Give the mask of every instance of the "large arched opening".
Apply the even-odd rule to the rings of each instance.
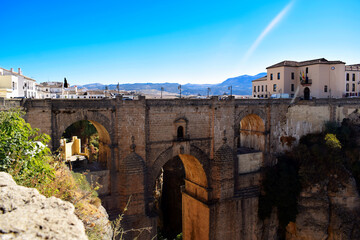
[[[156,199],[156,204],[155,209],[158,216],[157,229],[158,227],[158,235],[163,237],[167,239],[175,239],[177,235],[182,232],[182,204],[181,187],[185,185],[184,179],[185,177],[185,170],[180,158],[177,156],[171,159],[162,167],[161,172],[156,180],[156,184],[155,189],[154,196]]]
[[[310,100],[310,90],[307,86],[304,90],[304,100]]]
[[[175,239],[177,235],[182,234],[185,239],[202,239],[209,234],[209,218],[210,220],[209,208],[204,203],[208,201],[208,181],[203,166],[197,158],[189,154],[179,154],[170,158],[162,163],[157,175],[158,176],[154,182],[153,192],[154,200],[152,212],[157,214],[158,218],[158,235],[168,239]]]
[[[250,114],[241,119],[240,124],[240,149],[243,149],[243,151],[246,151],[246,149],[257,151],[264,151],[265,149],[265,127],[264,122],[258,115],[254,114]]]
[[[80,120],[69,125],[62,134],[60,142],[61,156],[71,167],[73,171],[80,172],[89,172],[86,176],[89,182],[93,184],[98,183],[100,184],[99,195],[106,195],[110,193],[110,173],[109,171],[111,162],[110,135],[103,125],[95,121],[89,120]]]

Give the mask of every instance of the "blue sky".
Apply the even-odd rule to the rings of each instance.
[[[253,75],[266,71],[266,67],[284,60],[305,60],[324,57],[330,60],[341,60],[349,64],[360,63],[360,0],[282,0],[276,1],[254,0],[236,0],[208,1],[199,0],[147,1],[143,0],[131,1],[116,0],[58,1],[30,1],[2,0],[1,5],[0,22],[2,26],[0,37],[0,67],[8,69],[22,67],[24,75],[35,78],[38,82],[49,81],[62,81],[65,76],[72,85],[98,82],[105,84],[115,83],[156,82],[198,83],[219,83],[230,77],[246,74]]]

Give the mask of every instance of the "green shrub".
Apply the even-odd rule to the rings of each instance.
[[[83,173],[78,173],[72,172],[72,175],[75,180],[75,181],[79,188],[81,190],[85,193],[89,194],[92,197],[98,197],[98,195],[97,191],[100,187],[99,185],[93,186],[91,186],[89,182],[87,180],[85,175],[83,175],[88,173],[81,174]]]
[[[51,160],[49,156],[50,151],[46,144],[50,139],[48,135],[44,134],[40,134],[38,129],[32,129],[30,125],[21,117],[25,114],[18,109],[13,109],[6,111],[0,111],[0,171],[2,171],[10,173],[18,184],[30,187],[35,187],[40,184],[44,184],[52,179],[54,175],[54,169],[50,166],[49,161]]]
[[[183,234],[181,233],[177,235],[175,240],[182,240],[183,238]]]
[[[337,138],[335,134],[328,133],[325,137],[326,145],[331,148],[341,148],[341,144],[339,140]]]
[[[75,207],[75,213],[84,223],[86,231],[90,238],[93,236],[101,236],[105,227],[92,222],[88,219],[100,218],[101,214],[97,208],[101,202],[96,193],[97,187],[90,186],[83,174],[77,173],[73,173],[66,167],[65,163],[60,161],[56,156],[52,156],[50,150],[46,145],[50,138],[45,134],[40,134],[38,129],[33,129],[22,117],[25,113],[17,109],[0,112],[0,171],[4,171],[10,173],[18,184],[23,186],[35,188],[42,194],[47,197],[54,196],[66,201],[71,202]]]

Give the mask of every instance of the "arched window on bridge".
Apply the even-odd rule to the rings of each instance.
[[[187,126],[188,122],[186,118],[182,117],[177,119],[174,122],[174,128],[173,137],[174,141],[183,141],[188,138],[187,133]]]
[[[183,140],[184,138],[184,130],[183,126],[179,126],[177,130],[177,139],[179,140]]]

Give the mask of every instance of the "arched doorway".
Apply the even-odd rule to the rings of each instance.
[[[244,149],[244,151],[247,149],[260,151],[264,151],[265,149],[265,127],[264,122],[258,115],[254,114],[250,114],[246,116],[240,121],[240,149]]]
[[[65,160],[72,166],[74,171],[81,172],[90,171],[86,176],[90,183],[96,182],[102,185],[98,192],[101,195],[108,195],[110,192],[110,175],[109,171],[111,162],[111,151],[109,146],[111,142],[109,133],[108,132],[103,125],[95,121],[87,120],[80,120],[69,125],[62,134],[61,144],[62,152],[66,147],[66,152],[69,151],[66,155],[67,156]],[[74,157],[68,159],[68,156],[74,154]],[[74,146],[76,145],[80,145],[80,147]],[[79,149],[75,151],[75,153],[73,149]]]
[[[307,86],[304,90],[304,100],[310,100],[310,90]]]
[[[208,201],[208,181],[203,166],[197,158],[188,154],[179,154],[162,161],[161,167],[157,174],[158,178],[154,182],[154,188],[155,202],[153,205],[158,216],[158,233],[168,239],[174,239],[181,231],[184,239],[206,239],[205,236],[209,236],[209,227],[210,215],[209,208],[203,203]]]
[[[183,140],[184,138],[184,130],[183,126],[179,126],[177,129],[177,140]]]
[[[158,236],[168,239],[175,239],[182,231],[182,204],[181,187],[185,185],[184,179],[185,177],[185,170],[180,158],[176,156],[165,164],[162,169],[161,172],[156,181],[156,188],[155,192],[156,204],[156,210],[159,217],[158,222]]]

